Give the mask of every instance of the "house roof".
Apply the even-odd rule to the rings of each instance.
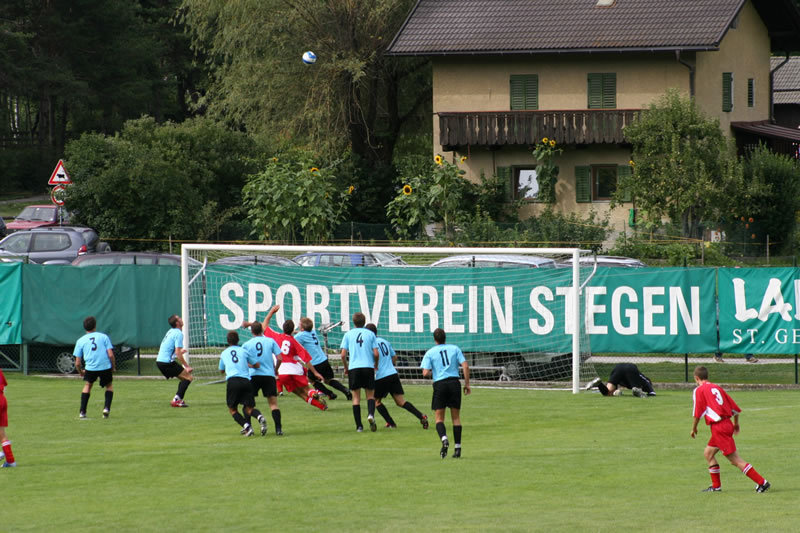
[[[779,68],[775,71],[773,81],[774,104],[800,104],[800,57],[797,56],[788,58],[788,61],[784,65],[785,57],[778,57],[776,56],[771,58],[771,69]]]
[[[731,126],[734,130],[746,132],[753,134],[759,137],[794,142],[800,142],[800,130],[772,124],[767,121],[760,121],[756,122],[731,122]]]
[[[598,7],[598,0],[419,0],[388,48],[389,55],[514,54],[620,51],[686,51],[715,50],[746,1],[752,1],[769,30],[774,50],[800,49],[800,11],[792,0],[616,0],[611,7]]]

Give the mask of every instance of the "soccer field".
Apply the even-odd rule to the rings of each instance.
[[[160,380],[116,379],[111,419],[101,419],[102,391],[93,390],[87,421],[77,419],[81,384],[75,379],[8,376],[9,433],[19,467],[0,470],[0,531],[406,531],[606,531],[629,529],[652,531],[795,531],[794,509],[800,483],[791,466],[799,448],[793,413],[800,403],[800,391],[730,391],[743,410],[742,433],[737,439],[740,454],[773,484],[768,494],[755,494],[753,483],[721,457],[723,493],[700,493],[710,482],[702,453],[709,431],[703,427],[697,440],[691,440],[691,391],[659,391],[658,398],[604,398],[595,393],[477,388],[463,401],[463,458],[441,460],[435,428],[424,431],[415,418],[392,403],[388,407],[400,427],[356,434],[349,403],[340,397],[323,413],[292,397],[280,397],[285,436],[275,437],[271,422],[268,436],[243,438],[224,405],[225,385],[193,383],[187,394],[188,409],[169,408],[176,382]],[[406,386],[407,398],[430,416],[430,386]]]

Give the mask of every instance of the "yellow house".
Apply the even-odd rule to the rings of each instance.
[[[611,209],[610,202],[619,176],[630,171],[631,148],[624,138],[624,126],[671,88],[692,96],[707,116],[719,118],[722,129],[732,136],[741,132],[747,143],[764,139],[787,146],[800,141],[798,131],[772,125],[771,54],[800,50],[800,11],[793,0],[509,0],[419,0],[388,49],[389,55],[430,57],[433,65],[433,152],[455,160],[466,155],[468,159],[461,165],[470,179],[477,180],[481,173],[505,177],[511,196],[525,200],[522,216],[531,216],[545,206],[537,199],[536,162],[531,149],[544,138],[554,139],[564,151],[554,161],[558,168],[555,208],[565,212],[609,214],[615,231],[625,229],[633,201]]]

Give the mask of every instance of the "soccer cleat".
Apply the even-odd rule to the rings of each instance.
[[[427,415],[423,415],[423,416],[420,421],[423,429],[426,430],[429,428],[429,424]]]
[[[385,424],[385,428],[394,429],[398,428],[397,427],[395,424],[392,424],[388,422]]]
[[[721,355],[721,354],[714,356],[713,360],[718,363],[723,363],[725,362]]]
[[[452,457],[457,459],[461,457],[461,449],[460,447],[456,447],[454,450]]]
[[[368,420],[370,428],[371,431],[374,432],[377,430],[377,424],[376,424],[373,416],[368,416]]]
[[[350,391],[346,391],[346,397],[348,401],[352,401],[352,393]]]
[[[331,392],[331,393],[327,395],[329,400],[335,400],[337,399],[337,395]]]
[[[87,419],[87,416],[85,412],[80,412],[79,415],[79,419]]]
[[[104,419],[110,418],[109,417],[110,412],[108,408],[104,408],[103,410],[103,414],[102,415]]]
[[[584,390],[589,390],[597,386],[601,381],[602,380],[598,377],[596,378],[595,378],[587,384],[584,388]]]
[[[12,463],[6,462],[4,462],[1,467],[3,468],[16,467],[18,463],[14,462],[10,462]]]
[[[632,389],[632,393],[635,397],[642,398],[646,398],[647,394],[643,392],[642,388],[637,387],[633,387]]]
[[[759,361],[760,360],[754,357],[752,357],[745,360],[749,363],[758,363]]]
[[[243,429],[244,429],[244,433],[242,433],[245,437],[249,437],[254,435],[253,427],[248,424],[246,424]]]
[[[761,493],[765,492],[770,489],[771,485],[767,480],[764,480],[764,483],[760,485],[757,485],[755,489],[757,493]]]
[[[359,433],[363,432],[363,427],[359,426],[360,427],[357,427],[356,431]]]
[[[312,398],[316,399],[323,406],[323,410],[327,410],[327,403],[323,394],[319,392],[312,394]]]
[[[275,433],[277,436],[281,436],[283,435],[282,428],[276,428]]]
[[[244,425],[240,431],[241,436],[242,435],[245,435],[247,431],[247,427],[245,426]]]
[[[721,492],[722,490],[722,488],[720,487],[716,487],[710,486],[707,488],[702,490],[701,492]]]
[[[258,419],[260,426],[260,431],[262,436],[266,435],[267,431],[267,422],[264,416],[263,415],[259,415]]]
[[[449,444],[447,437],[442,438],[442,446],[440,451],[440,455],[442,459],[446,458],[448,452]]]
[[[187,405],[182,399],[176,399],[171,402],[171,406],[174,407],[179,408],[188,407],[188,403]]]

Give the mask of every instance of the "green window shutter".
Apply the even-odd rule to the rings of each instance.
[[[538,109],[538,75],[511,75],[510,80],[511,110],[533,110]]]
[[[616,109],[616,73],[610,73],[608,74],[603,74],[602,83],[603,94],[602,95],[602,107],[608,109]]]
[[[575,180],[576,184],[575,188],[576,194],[576,202],[581,203],[592,202],[591,187],[591,168],[588,166],[575,166]]]
[[[617,177],[618,183],[627,181],[632,175],[632,170],[630,166],[626,165],[621,165],[617,167]],[[631,191],[626,191],[622,199],[623,202],[631,202],[632,198],[630,192]]]
[[[504,202],[509,203],[513,201],[514,186],[513,181],[513,171],[512,167],[497,167],[496,172],[498,177],[502,179],[504,196]]]
[[[733,74],[729,72],[724,72],[722,75],[722,112],[730,112],[733,108]]]
[[[593,74],[591,72],[588,76],[588,109],[597,109],[602,107],[602,74]]]
[[[747,104],[750,108],[754,107],[754,81],[753,77],[748,79],[747,94]]]

